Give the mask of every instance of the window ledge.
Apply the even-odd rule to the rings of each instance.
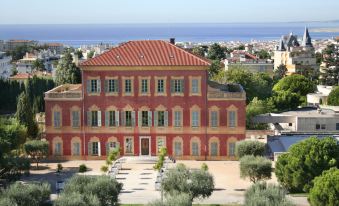
[[[118,92],[108,92],[104,94],[106,95],[104,96],[118,96]]]
[[[171,96],[182,96],[183,98],[184,94],[185,93],[180,93],[174,92],[176,93],[171,93]]]
[[[94,93],[89,93],[86,95],[91,96],[100,96],[100,92],[95,92],[97,93],[92,92]]]

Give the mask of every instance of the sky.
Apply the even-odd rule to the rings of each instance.
[[[222,23],[245,22],[279,22],[302,21],[314,21],[339,20],[339,0],[1,0],[0,24],[113,24],[136,23]]]

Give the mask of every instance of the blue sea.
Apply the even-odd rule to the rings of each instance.
[[[108,43],[115,44],[131,40],[162,39],[168,39],[172,37],[176,38],[176,41],[183,42],[211,42],[234,41],[250,42],[252,40],[262,41],[269,40],[278,40],[281,36],[292,32],[298,35],[303,35],[305,25],[309,27],[312,38],[317,39],[331,38],[339,35],[339,32],[312,32],[312,30],[322,28],[339,28],[339,21],[332,22],[282,23],[223,23],[217,24],[213,23],[209,24],[154,24],[96,24],[40,25],[0,25],[0,40],[17,39],[24,39],[37,40],[41,42],[59,42],[70,46],[91,45],[101,43]]]

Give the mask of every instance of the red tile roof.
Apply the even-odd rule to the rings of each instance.
[[[27,79],[31,77],[31,75],[27,73],[19,73],[15,75],[10,77],[10,79]]]
[[[176,46],[166,41],[158,40],[145,40],[143,41],[130,41],[112,49],[94,58],[88,60],[82,63],[81,66],[209,66],[210,64],[208,61],[192,54],[183,49]]]

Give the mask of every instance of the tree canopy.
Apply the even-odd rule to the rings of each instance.
[[[278,66],[279,67],[274,70],[274,75],[273,79],[276,81],[278,81],[286,76],[287,70],[286,66],[282,64]]]
[[[339,169],[334,167],[330,169],[323,172],[321,176],[315,177],[314,181],[314,185],[311,189],[309,195],[309,199],[312,206],[324,206],[322,205],[331,206],[335,206],[339,205]]]
[[[289,149],[288,152],[279,156],[275,168],[275,173],[279,182],[287,189],[293,192],[308,192],[313,185],[312,180],[316,177],[322,174],[322,172],[332,167],[339,167],[339,146],[336,141],[336,140],[330,137],[320,139],[316,137],[311,137],[307,139],[292,145]]]
[[[268,125],[267,124],[259,123],[254,123],[251,119],[257,115],[273,112],[275,111],[275,107],[272,101],[264,100],[260,100],[256,97],[254,97],[250,103],[246,106],[246,128],[249,129],[255,129],[253,130],[259,129],[259,130],[263,129],[267,129]]]
[[[236,143],[236,149],[235,151],[238,158],[240,158],[247,155],[260,156],[264,156],[265,152],[265,147],[266,147],[265,143],[259,142],[260,141],[244,140]]]
[[[225,49],[220,46],[219,44],[215,43],[211,45],[208,50],[207,57],[208,58],[212,60],[220,60],[218,61],[225,59],[226,55],[225,53]]]
[[[240,160],[240,177],[244,179],[249,178],[251,182],[255,183],[261,180],[266,180],[271,178],[272,169],[272,165],[271,161],[264,157],[259,156],[247,155],[243,156]]]
[[[174,196],[179,193],[184,193],[189,194],[192,200],[196,198],[205,198],[209,197],[212,193],[214,189],[214,178],[209,172],[201,170],[190,170],[182,164],[178,164],[175,168],[170,169],[165,173],[165,177],[162,181],[162,187],[166,195]]]
[[[335,87],[330,93],[327,100],[327,104],[330,105],[335,106],[339,106],[339,86],[337,87]]]
[[[309,93],[311,93],[315,91],[315,84],[311,81],[305,77],[301,75],[295,74],[296,75],[287,76],[277,82],[278,83],[274,85],[273,90],[273,91],[278,92],[284,92],[294,93],[298,94],[302,96],[306,96]]]
[[[287,196],[287,191],[283,188],[277,185],[269,184],[268,184],[264,182],[262,183],[258,183],[254,184],[248,189],[247,190],[245,194],[245,206],[293,206],[293,205],[289,199],[287,199],[286,194]]]
[[[24,148],[27,155],[29,155],[32,160],[37,163],[37,169],[38,167],[38,163],[44,158],[48,155],[48,147],[49,145],[47,141],[35,140],[30,140],[32,141],[28,141],[24,144]]]
[[[64,53],[64,55],[59,61],[56,71],[56,76],[55,81],[57,85],[66,84],[66,83],[73,84],[81,83],[81,73],[79,68],[73,63],[73,59],[70,51],[68,50],[67,49]]]

